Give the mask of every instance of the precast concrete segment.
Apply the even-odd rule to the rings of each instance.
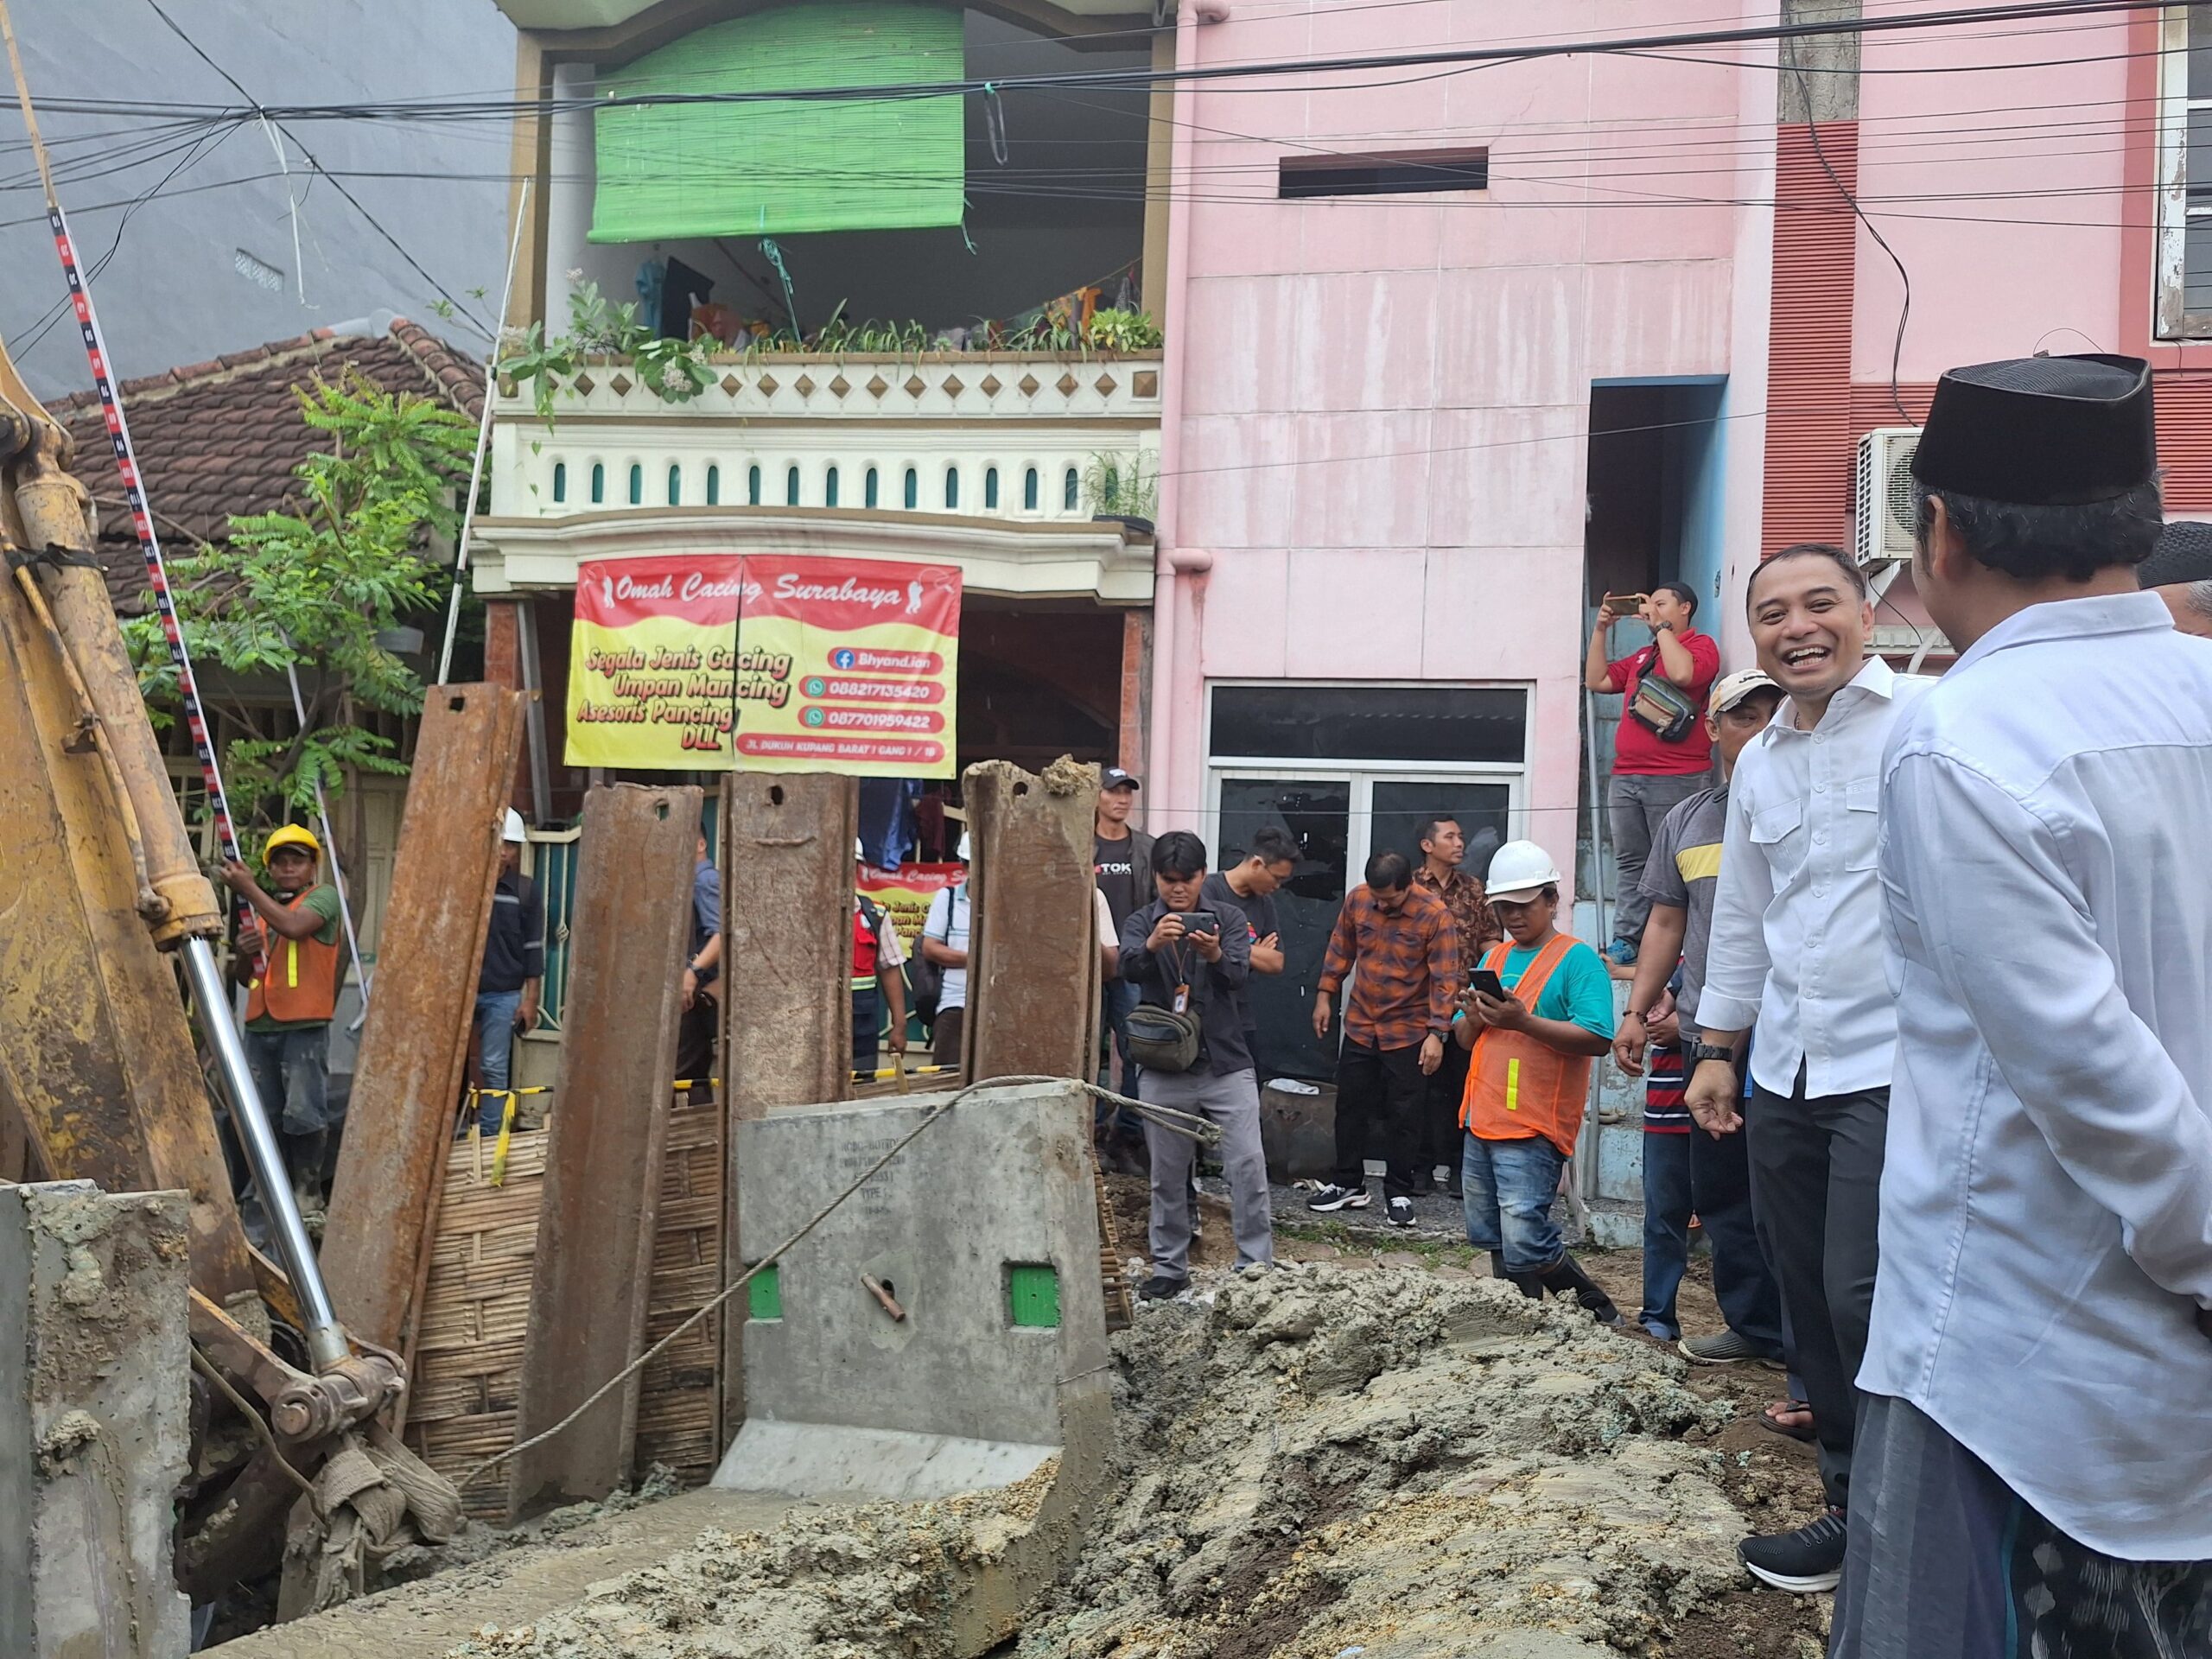
[[[969,767],[963,777],[973,846],[971,954],[965,1045],[968,1075],[978,1077],[1014,1075],[1089,1076],[1095,1050],[1101,971],[1095,917],[1094,823],[1099,771],[1063,757],[1037,776],[1001,760]]]
[[[105,1194],[87,1180],[0,1187],[0,1652],[14,1659],[179,1659],[189,1650],[188,1604],[175,1588],[170,1565],[175,1494],[187,1472],[188,1439],[187,1304],[189,1259],[188,1205],[182,1192]]]
[[[728,1124],[762,1118],[772,1108],[843,1099],[849,1092],[852,851],[857,834],[857,784],[849,778],[823,774],[736,774],[724,780],[721,817],[725,943],[721,1065]],[[724,1446],[745,1416],[741,1317],[722,1320],[721,1438]],[[724,1282],[743,1269],[737,1258],[740,1154],[733,1133],[725,1141]]]
[[[497,874],[504,812],[512,788],[522,726],[522,696],[501,687],[465,684],[432,687],[425,700],[381,935],[377,991],[366,1020],[321,1252],[329,1292],[348,1330],[385,1347],[406,1351],[455,1105],[461,1090],[475,989]]]
[[[571,929],[572,964],[532,1274],[531,1302],[518,1397],[518,1438],[526,1440],[561,1421],[639,1355],[644,1344],[681,1008],[680,973],[691,929],[690,890],[702,795],[697,788],[650,789],[625,785],[587,792]],[[537,1502],[603,1498],[629,1476],[641,1379],[634,1376],[552,1440],[517,1456],[511,1466],[510,1505],[516,1513]]]
[[[1071,1559],[1102,1478],[1113,1427],[1086,1099],[1072,1084],[1033,1084],[969,1095],[774,1266],[773,1289],[742,1300],[747,1417],[714,1479],[715,1488],[841,1501],[931,1497],[1033,1478],[1047,1483],[1029,1523],[970,1576],[950,1611],[958,1652],[982,1652],[1017,1628],[1021,1611]],[[749,1264],[780,1244],[918,1122],[939,1096],[780,1112],[732,1128],[740,1192],[738,1257]],[[893,1320],[862,1280],[880,1282],[906,1314]]]
[[[119,1192],[181,1189],[189,1195],[194,1285],[220,1306],[252,1296],[255,1282],[175,980],[136,908],[137,880],[109,772],[79,729],[80,715],[55,658],[53,639],[32,615],[15,582],[0,582],[0,1114],[21,1115],[48,1172]]]

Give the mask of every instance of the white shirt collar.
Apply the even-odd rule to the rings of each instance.
[[[1870,652],[1857,674],[1832,696],[1840,698],[1852,692],[1887,700],[1893,696],[1897,677],[1881,657]],[[1809,736],[1812,731],[1796,726],[1796,704],[1786,694],[1758,740],[1763,743],[1771,743],[1777,733]]]
[[[1954,671],[2011,646],[2056,639],[2171,629],[2172,615],[2161,597],[2149,591],[2132,594],[2049,601],[2028,606],[1993,627],[1957,658]]]

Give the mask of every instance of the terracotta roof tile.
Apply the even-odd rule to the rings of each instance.
[[[295,467],[317,447],[319,437],[300,418],[296,390],[353,368],[381,389],[442,397],[470,419],[481,417],[484,369],[419,325],[402,318],[382,336],[338,335],[328,328],[124,383],[120,390],[164,546],[221,537],[232,515],[279,512],[292,499]],[[97,394],[86,391],[47,405],[76,440],[73,469],[92,492],[100,511],[102,561],[118,610],[131,614],[143,609],[144,573]]]

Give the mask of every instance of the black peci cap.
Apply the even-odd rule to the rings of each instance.
[[[2017,505],[2066,505],[2108,500],[2153,480],[2157,467],[2152,389],[2149,366],[2139,359],[2101,354],[2009,359],[1956,368],[1941,377],[1910,468],[1923,486]]]
[[[2145,589],[2212,580],[2212,524],[2182,519],[2167,524],[2150,557],[2136,567],[2139,582]]]

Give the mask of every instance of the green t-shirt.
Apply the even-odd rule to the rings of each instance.
[[[322,925],[313,936],[317,944],[334,946],[342,933],[340,898],[334,886],[324,884],[312,888],[300,904],[321,919]],[[251,1031],[270,1033],[327,1025],[327,1020],[279,1021],[265,1014],[248,1021],[245,1028]],[[272,953],[285,943],[276,936],[273,929],[268,930]]]
[[[1577,940],[1565,952],[1542,989],[1533,1012],[1537,1017],[1571,1023],[1609,1039],[1615,1035],[1611,979],[1598,953],[1588,944]],[[1530,966],[1540,951],[1516,946],[1510,949],[1499,975],[1500,982],[1510,991],[1516,988],[1523,972]]]

